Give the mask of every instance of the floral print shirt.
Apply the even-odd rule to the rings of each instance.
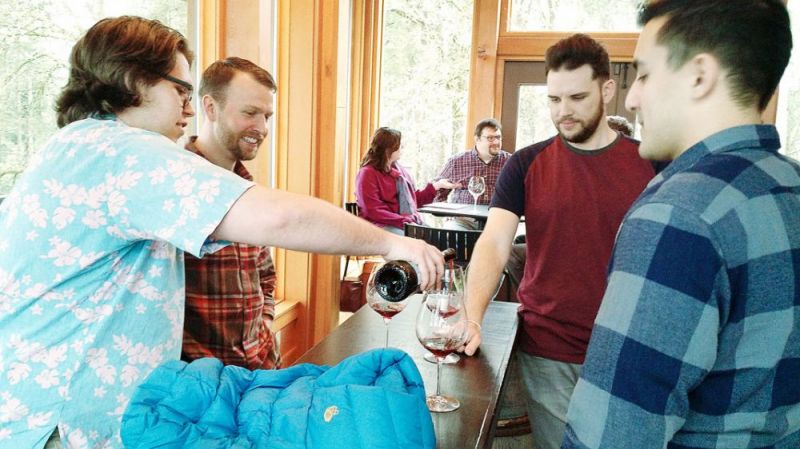
[[[180,357],[184,310],[184,251],[199,256],[224,245],[207,240],[237,198],[253,184],[186,151],[162,135],[125,125],[110,115],[77,121],[57,132],[33,160],[0,208],[0,447],[41,448],[57,425],[66,448],[122,448],[119,432],[120,420],[133,391],[158,364]]]

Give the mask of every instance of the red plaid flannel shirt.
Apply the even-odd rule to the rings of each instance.
[[[273,295],[276,277],[269,248],[235,243],[200,259],[185,253],[186,277],[186,310],[182,359],[188,361],[204,357],[217,357],[225,364],[237,365],[250,369],[271,369],[280,367],[280,356],[276,338],[271,330],[275,306]],[[241,162],[237,162],[233,172],[251,181],[252,177]],[[203,157],[196,148],[194,136],[185,147]]]
[[[501,170],[511,154],[502,150],[487,164],[479,158],[477,150],[473,148],[451,157],[445,164],[440,173],[434,180],[445,179],[455,183],[461,183],[462,188],[454,190],[452,202],[457,203],[472,204],[474,200],[467,188],[471,176],[484,176],[486,184],[486,190],[478,199],[478,204],[489,204],[495,189],[495,185]],[[442,202],[447,200],[450,190],[441,188],[437,193],[434,201]]]

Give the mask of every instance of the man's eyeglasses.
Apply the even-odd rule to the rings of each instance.
[[[169,81],[175,84],[178,92],[183,102],[182,106],[184,109],[191,103],[193,94],[193,86],[189,83],[185,81],[171,76],[167,74],[159,75],[164,79]]]
[[[502,136],[500,135],[498,135],[488,136],[485,135],[480,137],[484,138],[486,141],[491,142],[498,142],[502,140]]]

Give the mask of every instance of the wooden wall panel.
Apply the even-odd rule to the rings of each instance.
[[[498,50],[498,37],[500,29],[500,0],[474,0],[472,49],[470,59],[470,69],[467,118],[464,148],[471,148],[474,144],[473,133],[474,127],[482,118],[495,117],[496,102],[500,97],[495,97],[495,87],[498,83],[502,83],[502,77],[496,78]]]
[[[507,33],[499,36],[497,47],[497,55],[507,59],[532,60],[544,60],[544,56],[547,49],[561,39],[569,36],[573,33],[549,32],[547,33]],[[630,62],[635,49],[638,33],[594,33],[591,35],[605,46],[611,60],[617,62]]]
[[[225,36],[225,20],[224,7],[227,0],[199,0],[199,6],[198,22],[201,32],[199,32],[200,41],[199,58],[196,59],[196,64],[201,71],[217,60],[222,52]]]
[[[354,190],[355,177],[359,169],[360,161],[367,149],[373,132],[378,126],[382,56],[383,6],[383,0],[353,1],[352,15],[351,48],[350,66],[351,76],[350,90],[349,137],[348,141],[346,181],[347,185],[347,201],[355,201]]]
[[[273,55],[273,24],[274,20],[271,0],[221,0],[224,6],[222,18],[224,37],[219,44],[221,49],[219,58],[237,56],[251,60],[275,75],[272,65]],[[266,186],[272,186],[272,178],[271,167],[273,154],[271,140],[267,139],[262,145],[256,158],[244,163],[259,184]]]
[[[318,197],[333,203],[341,201],[341,172],[333,169],[340,161],[336,153],[337,129],[345,125],[337,123],[338,47],[339,2],[334,0],[298,0],[278,3],[278,81],[282,94],[278,96],[277,123],[276,181],[278,188]],[[283,280],[279,277],[278,293],[284,300],[299,303],[296,335],[292,340],[306,349],[319,340],[335,326],[338,318],[338,259],[334,257],[278,250],[275,264],[284,268]]]
[[[338,63],[339,14],[340,2],[336,0],[317,0],[315,4],[314,74],[313,95],[312,101],[314,108],[312,119],[312,146],[310,151],[314,158],[311,166],[314,179],[312,186],[312,195],[337,205],[341,201],[342,171],[336,169],[344,164],[341,149],[336,149],[345,123],[337,121],[338,113],[337,102],[339,86],[338,80],[340,67]],[[339,289],[338,278],[340,257],[315,255],[311,257],[312,266],[310,281],[311,295],[309,299],[310,322],[311,326],[309,336],[311,345],[317,343],[338,324],[339,304]]]

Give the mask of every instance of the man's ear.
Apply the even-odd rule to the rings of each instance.
[[[211,121],[217,121],[216,113],[219,106],[215,100],[209,95],[204,95],[201,99],[202,109],[203,107],[204,115]]]
[[[143,100],[142,95],[142,90],[140,85],[138,85],[143,83],[137,83],[132,80],[131,73],[129,72],[124,75],[124,81],[125,87],[131,91],[134,95],[134,97],[140,101]]]
[[[713,93],[721,81],[722,70],[718,59],[709,53],[701,53],[696,55],[685,64],[691,87],[691,99],[701,99],[706,97]]]
[[[614,79],[609,79],[602,83],[601,88],[601,93],[603,101],[603,104],[608,105],[614,97],[616,93],[616,83]]]

